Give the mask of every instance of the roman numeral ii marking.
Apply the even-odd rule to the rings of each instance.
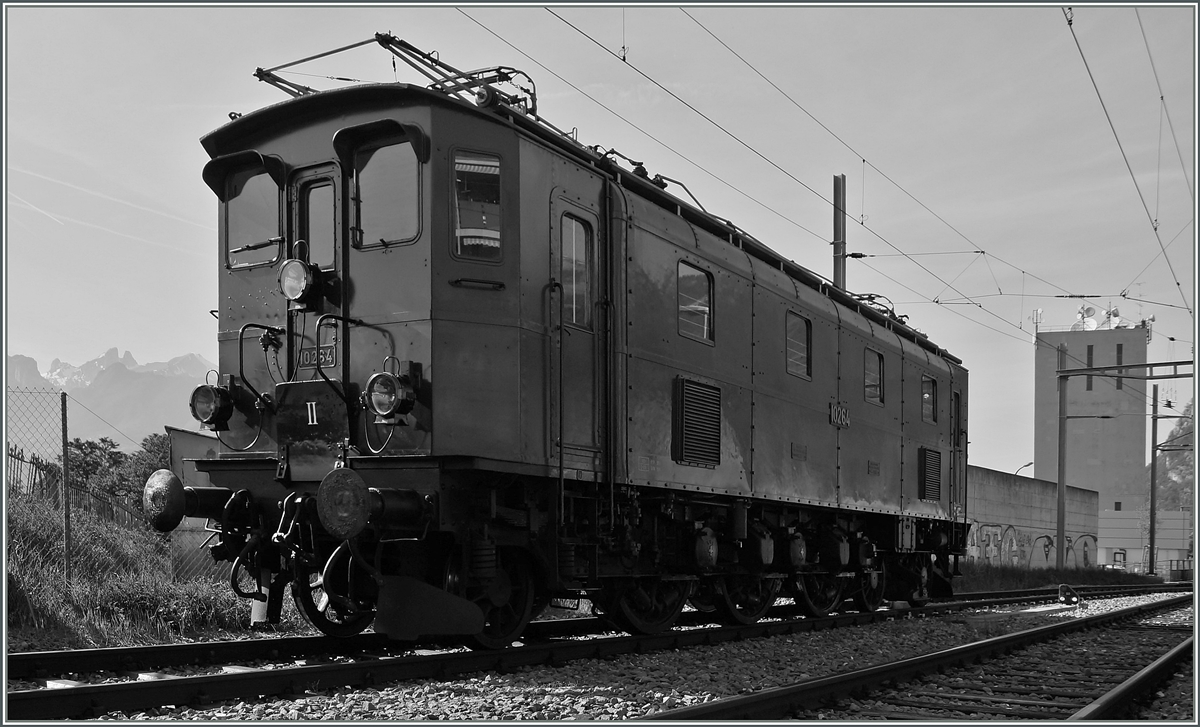
[[[317,413],[316,402],[312,401],[306,403],[308,418],[308,424],[311,426],[317,425]]]

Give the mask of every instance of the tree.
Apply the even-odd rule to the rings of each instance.
[[[1156,470],[1155,477],[1155,521],[1157,532],[1162,532],[1161,512],[1190,510],[1194,502],[1193,400],[1187,405],[1166,439],[1160,443],[1155,455]],[[1150,499],[1148,492],[1141,508],[1140,527],[1143,538],[1148,537],[1149,523]]]
[[[140,450],[129,456],[119,468],[119,473],[122,484],[122,490],[126,492],[135,500],[140,502],[142,489],[146,481],[153,472],[159,469],[171,469],[170,440],[166,434],[150,434],[142,440]]]
[[[1160,445],[1164,449],[1156,453],[1156,509],[1166,511],[1190,508],[1194,501],[1193,405],[1194,400],[1188,403],[1169,435]]]
[[[102,497],[140,503],[142,488],[147,478],[157,469],[170,468],[170,442],[166,434],[152,434],[142,440],[141,449],[131,455],[119,450],[116,442],[106,436],[97,441],[75,438],[68,443],[70,487]]]
[[[120,451],[116,442],[108,437],[103,437],[97,441],[75,438],[70,441],[67,448],[68,455],[70,486],[74,489],[83,490],[100,495],[111,495],[119,486],[117,470],[129,456]]]

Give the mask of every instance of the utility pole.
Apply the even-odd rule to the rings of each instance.
[[[846,290],[846,243],[845,220],[845,174],[834,176],[834,237],[833,241],[834,251],[834,271],[833,281],[835,286],[842,290]]]
[[[1068,377],[1060,375],[1066,366],[1067,348],[1065,344],[1059,344],[1057,351],[1057,370],[1061,373],[1057,378],[1058,386],[1058,464],[1057,483],[1056,568],[1061,571],[1065,564],[1065,531],[1066,509],[1066,459],[1065,455],[1067,418],[1066,414]]]
[[[1151,446],[1149,516],[1149,547],[1147,575],[1156,575],[1156,560],[1155,556],[1156,536],[1156,474],[1157,468],[1156,463],[1158,450],[1157,435],[1158,407],[1158,385],[1154,384],[1152,388]]]
[[[60,395],[61,399],[62,460],[62,484],[64,539],[63,545],[64,551],[64,578],[68,584],[71,580],[71,561],[72,539],[70,511],[71,505],[71,496],[69,482],[70,473],[68,435],[67,404],[67,394],[64,390]]]

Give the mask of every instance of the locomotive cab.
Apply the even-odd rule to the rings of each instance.
[[[450,536],[462,522],[525,507],[494,487],[447,508],[443,490],[478,488],[478,459],[510,459],[514,451],[545,460],[534,439],[522,442],[522,399],[533,405],[544,395],[521,376],[522,296],[541,314],[536,291],[523,290],[520,275],[520,218],[516,135],[447,105],[442,95],[404,86],[358,88],[296,99],[237,119],[202,140],[213,157],[203,175],[219,201],[220,241],[219,376],[195,390],[190,406],[201,427],[215,432],[223,446],[217,458],[196,462],[214,484],[203,500],[161,495],[163,481],[147,488],[148,512],[159,527],[170,528],[184,512],[218,519],[223,539],[235,544],[213,551],[255,577],[269,599],[279,599],[271,580],[289,579],[305,613],[326,631],[341,633],[366,626],[378,600],[452,583],[443,593],[494,588],[502,540],[523,538],[500,532]],[[391,620],[395,635],[478,632],[484,624],[473,604],[424,595],[422,612]],[[360,541],[383,572],[350,566]],[[483,508],[482,517],[462,509]]]

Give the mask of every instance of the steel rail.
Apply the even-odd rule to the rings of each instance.
[[[1119,685],[1068,718],[1069,721],[1084,720],[1106,720],[1120,718],[1132,700],[1152,688],[1165,678],[1175,673],[1180,663],[1194,657],[1194,636],[1189,638]]]
[[[108,671],[137,671],[176,666],[241,662],[257,659],[297,658],[324,654],[341,655],[371,650],[429,648],[457,645],[452,639],[437,639],[419,642],[392,642],[381,634],[366,633],[347,638],[320,636],[297,636],[242,640],[168,644],[164,645],[8,653],[6,661],[6,676],[10,679],[27,680],[72,673]],[[931,616],[980,606],[1000,606],[1057,599],[1057,589],[1032,589],[1021,591],[978,592],[958,594],[953,601],[940,601],[906,611],[878,610],[872,618],[878,620],[906,615]],[[613,630],[594,617],[533,621],[523,634],[523,642],[598,634]],[[1180,590],[1178,586],[1075,587],[1082,596],[1095,597]],[[815,630],[865,623],[866,614],[851,612],[800,621]],[[689,611],[681,614],[676,627],[695,627],[711,622],[707,614]],[[780,604],[767,615],[772,619],[797,619],[801,615],[797,605]]]
[[[778,719],[802,707],[813,708],[832,700],[875,689],[884,683],[906,681],[922,674],[964,665],[1010,652],[1040,641],[1147,613],[1192,604],[1193,596],[1187,595],[1092,616],[1067,620],[1063,623],[1034,628],[920,656],[790,685],[680,708],[666,710],[635,719],[676,721],[717,720]]]
[[[917,617],[978,607],[980,602],[934,604],[907,612],[885,611],[841,614],[829,617],[759,622],[753,625],[679,629],[650,636],[627,636],[582,640],[552,640],[500,651],[403,656],[372,654],[371,649],[382,650],[379,638],[371,633],[357,636],[359,652],[366,652],[364,661],[267,669],[239,667],[229,673],[178,678],[148,673],[147,680],[16,691],[6,693],[9,719],[64,719],[94,717],[113,711],[131,712],[164,705],[202,705],[225,700],[302,693],[307,689],[364,686],[420,678],[444,678],[451,675],[493,670],[506,671],[523,666],[556,665],[587,658],[602,658],[621,654],[644,653],[864,624],[907,616]],[[268,649],[289,655],[303,655],[303,642],[332,641],[334,646],[355,640],[295,637],[231,643],[250,650],[246,660],[264,658]],[[214,649],[214,644],[186,644],[178,653],[204,656],[203,661],[219,664],[233,653]],[[105,652],[95,656],[113,658],[119,650],[104,649],[68,652],[76,657],[77,673],[85,652]],[[1008,598],[1001,602],[1026,602],[1056,597],[1056,593]],[[580,619],[541,622],[546,628]],[[120,660],[105,662],[105,671],[119,666]],[[325,654],[356,650],[343,648]],[[51,651],[33,655],[46,657]]]

